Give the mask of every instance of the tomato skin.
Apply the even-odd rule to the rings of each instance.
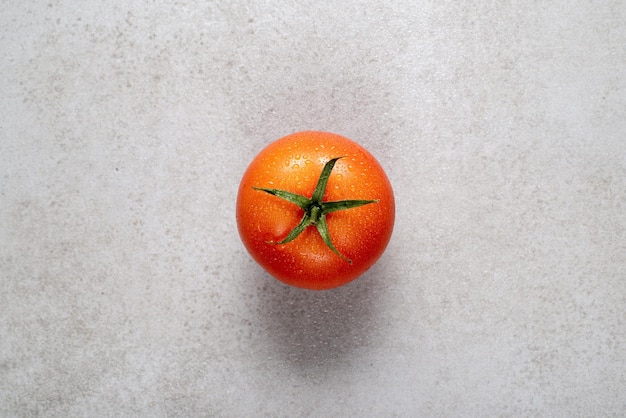
[[[363,273],[375,263],[385,250],[392,233],[395,216],[395,204],[391,185],[383,169],[373,156],[360,145],[342,136],[326,132],[306,131],[292,134],[271,143],[256,156],[243,175],[238,192],[236,215],[239,233],[245,246],[254,259],[273,276],[287,284],[303,288],[318,290],[334,288],[346,284]],[[279,189],[311,197],[325,163],[335,157],[340,157],[330,175],[323,202],[353,199],[371,199],[379,202],[345,210],[329,213],[326,218],[332,242],[339,252],[352,260],[352,264],[340,257],[326,245],[315,227],[308,227],[294,240],[285,244],[272,244],[280,241],[301,221],[304,211],[296,205],[253,188],[260,187]]]

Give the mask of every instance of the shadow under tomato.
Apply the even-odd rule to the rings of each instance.
[[[262,289],[258,304],[259,317],[274,352],[281,356],[280,361],[284,361],[305,376],[317,376],[348,365],[352,362],[355,352],[368,346],[379,329],[378,321],[381,292],[381,284],[384,267],[378,263],[361,277],[342,287],[324,291],[311,291],[284,285],[268,277],[263,278],[269,282]]]

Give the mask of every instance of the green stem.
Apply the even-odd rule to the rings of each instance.
[[[291,242],[296,238],[309,226],[316,226],[318,232],[327,246],[336,254],[341,258],[351,264],[352,261],[339,252],[333,244],[329,233],[326,218],[328,213],[355,208],[372,203],[378,203],[378,200],[346,200],[330,202],[322,202],[330,176],[335,164],[342,157],[338,157],[330,160],[325,164],[319,178],[311,198],[283,190],[258,187],[253,187],[253,189],[270,194],[294,204],[303,209],[304,214],[298,225],[294,227],[284,239],[278,242],[268,242],[271,244],[285,244]]]

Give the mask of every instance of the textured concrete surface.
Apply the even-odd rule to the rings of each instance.
[[[474,2],[468,5],[436,1],[340,1],[132,1],[6,0],[0,4],[0,416],[402,416],[623,416],[626,405],[626,3],[621,1]],[[341,133],[365,145],[387,169],[397,196],[397,227],[387,252],[373,269],[343,289],[319,293],[289,288],[268,277],[246,254],[235,229],[234,204],[239,178],[254,154],[273,139],[306,128]]]

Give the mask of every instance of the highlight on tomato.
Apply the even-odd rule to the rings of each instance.
[[[236,215],[239,234],[249,253],[265,270],[279,280],[290,285],[313,290],[331,289],[348,283],[369,269],[382,255],[390,239],[394,225],[395,211],[394,197],[391,185],[382,167],[367,150],[352,140],[333,133],[314,131],[303,131],[286,136],[270,144],[255,157],[243,175],[239,188],[236,206]]]

